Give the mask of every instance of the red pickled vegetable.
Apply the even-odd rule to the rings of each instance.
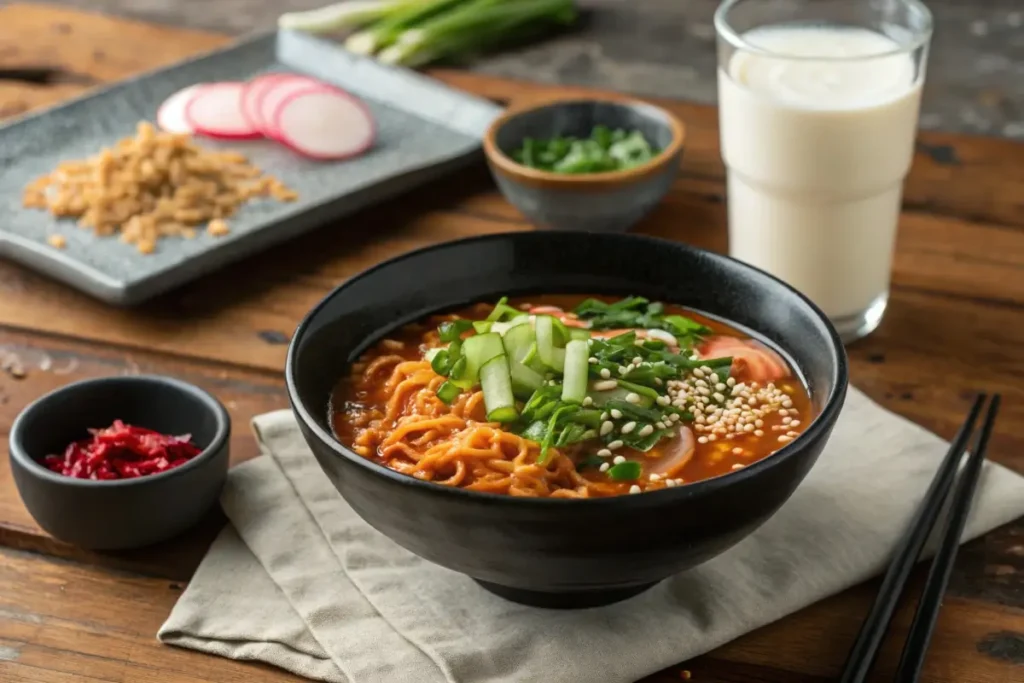
[[[63,455],[47,455],[42,463],[50,470],[63,475],[80,479],[107,480],[129,479],[167,471],[184,464],[199,454],[202,450],[192,442],[191,435],[174,436],[127,424],[116,419],[111,426],[104,429],[90,429],[91,437],[74,442],[67,446]]]

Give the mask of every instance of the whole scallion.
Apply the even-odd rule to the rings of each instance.
[[[345,42],[346,49],[357,54],[370,55],[393,44],[406,31],[440,14],[455,9],[460,5],[466,4],[472,0],[403,0],[388,11],[379,21],[352,35]]]
[[[348,0],[308,11],[285,13],[279,17],[278,26],[282,28],[320,34],[364,27],[383,18],[400,6],[407,4],[409,0]]]
[[[379,57],[382,62],[407,66],[417,66],[446,57],[484,50],[509,41],[512,37],[524,31],[534,31],[542,27],[571,24],[576,19],[576,10],[573,0],[470,0],[451,11],[438,14],[428,21],[408,28],[387,48],[381,51]]]

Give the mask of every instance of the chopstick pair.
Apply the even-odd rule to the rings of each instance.
[[[948,513],[942,524],[941,543],[930,568],[894,679],[894,683],[913,683],[919,678],[945,590],[947,586],[983,463],[986,450],[1001,400],[998,393],[991,399],[981,430],[974,442],[968,461],[958,482],[954,485],[961,460],[987,395],[979,393],[966,420],[960,429],[929,488],[884,577],[877,597],[851,649],[839,680],[840,683],[863,683],[870,672],[904,588],[926,542],[940,518],[948,502]]]

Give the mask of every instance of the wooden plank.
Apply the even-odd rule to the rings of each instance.
[[[0,661],[0,682],[85,680],[177,683],[286,681],[295,679],[275,670],[162,646],[153,637],[183,589],[179,583],[99,570],[0,549],[0,587],[18,587],[0,592],[0,647],[7,661]],[[764,683],[827,680],[837,673],[875,585],[855,588],[745,636],[713,652],[646,679],[650,683],[679,682],[681,670],[690,670],[695,681],[759,681]],[[992,645],[1001,632],[1024,632],[1024,613],[1017,609],[960,597],[945,601],[923,680],[933,683],[962,683],[966,681],[1012,682],[1021,662]],[[892,672],[899,654],[896,644],[910,623],[911,609],[903,608],[896,617],[891,645],[885,649],[879,664],[880,675]]]

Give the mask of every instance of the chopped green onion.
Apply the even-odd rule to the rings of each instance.
[[[470,321],[459,319],[460,320],[448,321],[441,324],[438,328],[439,337],[441,342],[449,343],[461,339],[462,334],[474,327],[474,323]]]
[[[430,360],[432,370],[437,374],[443,376],[447,375],[451,365],[449,357],[449,353],[447,349],[436,349],[437,352]]]
[[[555,410],[549,419],[547,427],[547,431],[541,443],[541,449],[536,462],[539,465],[544,465],[547,461],[551,448],[554,444],[557,425],[560,418],[564,415],[571,414],[579,409],[575,406],[564,406]]]
[[[659,397],[659,393],[653,389],[648,387],[639,385],[619,378],[618,385],[621,387],[642,397],[647,397],[655,401]]]
[[[523,315],[521,311],[512,307],[507,304],[507,297],[502,297],[485,320],[489,322],[501,322],[507,318],[510,319]]]
[[[446,404],[451,404],[462,392],[461,388],[450,381],[446,381],[441,384],[436,393],[439,399]]]
[[[661,420],[663,416],[658,411],[622,400],[612,400],[605,403],[603,407],[608,410],[615,409],[632,418],[641,420],[653,423]]]
[[[543,440],[547,432],[547,422],[543,420],[537,420],[530,423],[519,435],[523,438],[540,444]]]
[[[611,479],[618,481],[626,481],[638,479],[641,475],[642,471],[642,467],[640,463],[632,461],[627,461],[614,465],[608,469],[607,474]]]
[[[572,419],[574,421],[592,428],[598,428],[601,423],[600,415],[602,411],[590,409],[582,409],[573,415]]]

